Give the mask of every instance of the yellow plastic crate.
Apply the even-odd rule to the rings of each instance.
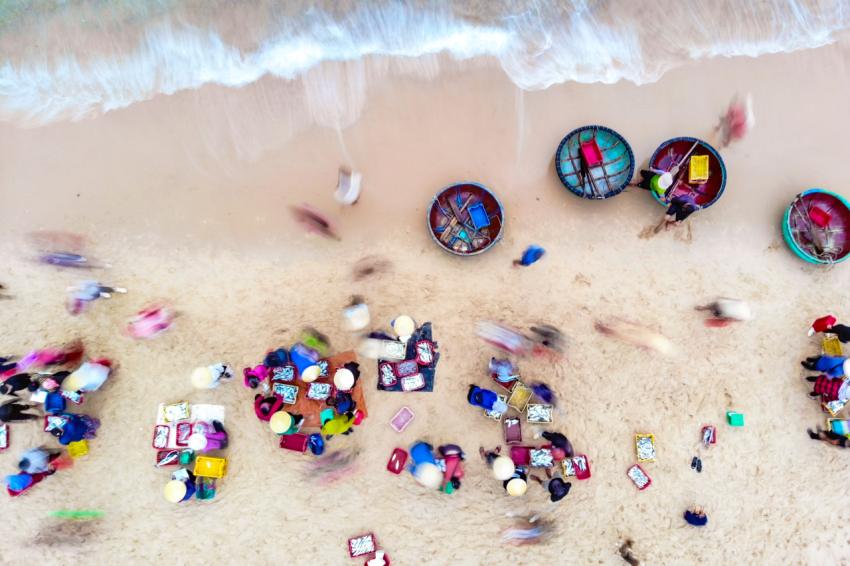
[[[689,183],[701,183],[707,181],[709,177],[709,156],[705,155],[695,155],[690,158],[689,167]]]
[[[85,439],[78,441],[69,443],[68,448],[71,458],[76,458],[80,456],[84,455],[88,453],[88,449],[86,440]]]
[[[824,338],[823,337],[822,344],[824,355],[833,356],[843,356],[842,351],[840,340],[836,336]]]
[[[638,440],[643,437],[650,437],[653,447],[656,447],[655,441],[654,439],[654,435],[650,434],[635,434],[636,440],[636,453],[638,446]],[[655,459],[642,459],[638,457],[638,462],[645,462],[650,461],[654,463]],[[656,456],[657,454],[657,448],[656,449]]]
[[[214,458],[202,456],[197,458],[195,468],[193,472],[195,476],[200,476],[216,478],[221,478],[226,475],[227,459],[219,458]]]

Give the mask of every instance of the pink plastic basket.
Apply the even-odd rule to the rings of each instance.
[[[809,212],[809,217],[813,222],[822,227],[826,227],[829,223],[831,219],[831,215],[815,205]]]
[[[581,154],[588,166],[594,166],[603,162],[603,157],[599,147],[596,141],[592,140],[581,144]]]
[[[651,485],[652,481],[651,479],[645,471],[641,466],[636,464],[632,468],[628,469],[630,470],[633,468],[637,468],[641,470],[647,478],[647,483],[642,487],[637,488],[640,490],[644,490]],[[629,475],[629,479],[633,479],[630,477]]]
[[[397,432],[401,433],[414,418],[414,413],[409,408],[405,406],[396,414],[390,422],[393,429]]]

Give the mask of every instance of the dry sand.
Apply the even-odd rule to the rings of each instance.
[[[792,196],[814,185],[844,193],[848,128],[846,45],[753,59],[713,60],[672,72],[654,85],[564,85],[522,94],[495,69],[445,76],[431,83],[399,78],[376,88],[356,124],[339,132],[316,128],[274,137],[280,81],[265,80],[236,92],[214,86],[155,99],[90,121],[26,130],[0,125],[0,179],[4,236],[2,281],[18,299],[1,303],[0,351],[13,353],[82,336],[92,353],[117,359],[121,372],[82,406],[104,424],[75,469],[54,475],[21,498],[0,498],[6,528],[0,542],[0,563],[169,564],[350,564],[345,539],[372,531],[395,564],[620,564],[617,541],[633,537],[635,554],[647,564],[846,564],[850,558],[845,451],[808,440],[804,429],[825,421],[816,403],[808,400],[798,360],[818,351],[819,342],[804,335],[813,318],[831,312],[846,320],[848,268],[814,268],[797,259],[782,242],[780,217]],[[401,313],[432,323],[442,356],[433,394],[376,392],[374,362],[365,362],[370,417],[353,435],[330,443],[362,448],[363,475],[328,491],[309,489],[300,469],[312,457],[279,450],[273,433],[252,414],[252,393],[235,381],[211,391],[192,391],[188,376],[193,367],[222,360],[239,369],[258,363],[269,348],[290,345],[298,329],[309,323],[328,333],[337,352],[355,346],[341,325],[340,311],[355,292],[366,297],[378,327]],[[485,384],[486,363],[494,353],[472,334],[476,322],[489,316],[521,328],[542,320],[560,327],[575,340],[565,363],[519,362],[523,377],[552,383],[568,414],[555,425],[590,459],[593,475],[553,507],[536,484],[523,499],[509,498],[479,460],[476,449],[500,443],[501,427],[465,402],[467,383]],[[744,143],[723,152],[730,178],[721,202],[693,217],[687,229],[646,240],[637,236],[663,212],[642,190],[602,202],[586,202],[565,191],[554,173],[553,155],[561,138],[577,126],[599,122],[624,134],[641,162],[664,140],[683,134],[709,138],[712,124],[736,90],[753,92],[758,125]],[[158,403],[182,401],[223,403],[231,436],[229,470],[214,501],[171,505],[161,496],[168,472],[154,468],[151,434]],[[476,180],[494,189],[508,210],[505,242],[481,257],[462,260],[439,251],[425,231],[424,210],[441,186],[461,180]],[[83,275],[22,261],[21,233],[38,229],[72,230],[91,237],[91,254],[111,260],[115,267],[98,277],[131,289],[78,319],[63,312],[63,286]],[[451,496],[430,492],[383,469],[393,448],[419,440],[460,444],[469,454],[463,487]],[[673,339],[681,354],[673,361],[606,339],[594,331],[594,322],[618,316],[650,325]],[[108,514],[82,545],[31,545],[44,526],[44,512],[60,509],[104,509]],[[173,330],[154,342],[132,342],[119,334],[129,316],[160,297],[171,299],[182,314]],[[557,523],[557,537],[545,546],[501,549],[496,533],[514,521],[505,514],[539,511]],[[757,320],[731,329],[706,329],[692,307],[720,295],[748,298],[757,310]],[[341,244],[306,236],[290,223],[286,207],[305,200],[341,218]],[[357,206],[340,211],[332,201],[337,166],[349,160],[364,173],[364,195]],[[634,433],[655,434],[659,461],[644,466],[654,483],[640,493],[624,474],[635,461]],[[13,473],[19,454],[36,443],[55,443],[34,424],[12,425],[12,447],[1,455],[3,473]],[[353,284],[349,271],[355,260],[375,253],[394,262],[393,272]],[[542,244],[549,254],[530,269],[512,270],[509,263],[530,243]],[[705,506],[710,523],[702,530],[685,525],[681,512],[697,503]],[[417,416],[401,436],[387,425],[392,414],[407,404]],[[701,425],[718,425],[719,443],[707,450],[698,449]],[[728,409],[744,412],[747,426],[733,429],[722,422]],[[699,453],[706,469],[697,475],[688,464]]]

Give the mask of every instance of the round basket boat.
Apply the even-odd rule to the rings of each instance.
[[[619,194],[630,182],[634,172],[634,158],[632,150],[623,137],[613,130],[600,126],[585,126],[570,132],[561,142],[556,153],[556,170],[561,181],[571,192],[581,197],[591,199],[605,199]]]
[[[811,189],[798,195],[785,212],[783,223],[783,233],[788,246],[802,259],[815,264],[830,264],[844,261],[850,253],[850,204],[842,197],[829,191],[818,189]]]
[[[667,196],[667,202],[676,196],[687,194],[691,195],[699,207],[704,209],[714,204],[721,196],[725,188],[727,175],[725,165],[718,152],[704,141],[690,137],[680,137],[663,142],[654,153],[650,160],[650,168],[658,170],[669,171],[676,165],[680,165],[679,182],[674,184]],[[702,181],[689,182],[689,159],[696,156],[708,156],[708,175],[706,180]],[[667,206],[666,202],[662,201],[655,192],[651,191],[656,200],[661,204]]]
[[[432,199],[428,214],[428,228],[433,239],[442,248],[452,254],[463,256],[477,255],[486,251],[499,241],[503,235],[504,221],[503,209],[500,201],[492,192],[482,185],[475,183],[457,183],[444,188]]]

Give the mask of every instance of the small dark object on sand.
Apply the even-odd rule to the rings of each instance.
[[[379,256],[374,255],[365,257],[357,261],[353,268],[353,275],[354,281],[360,281],[375,275],[391,271],[392,263]]]
[[[638,559],[634,558],[631,546],[634,542],[631,540],[626,540],[620,547],[619,551],[623,559],[627,562],[632,566],[638,566],[640,563]]]

